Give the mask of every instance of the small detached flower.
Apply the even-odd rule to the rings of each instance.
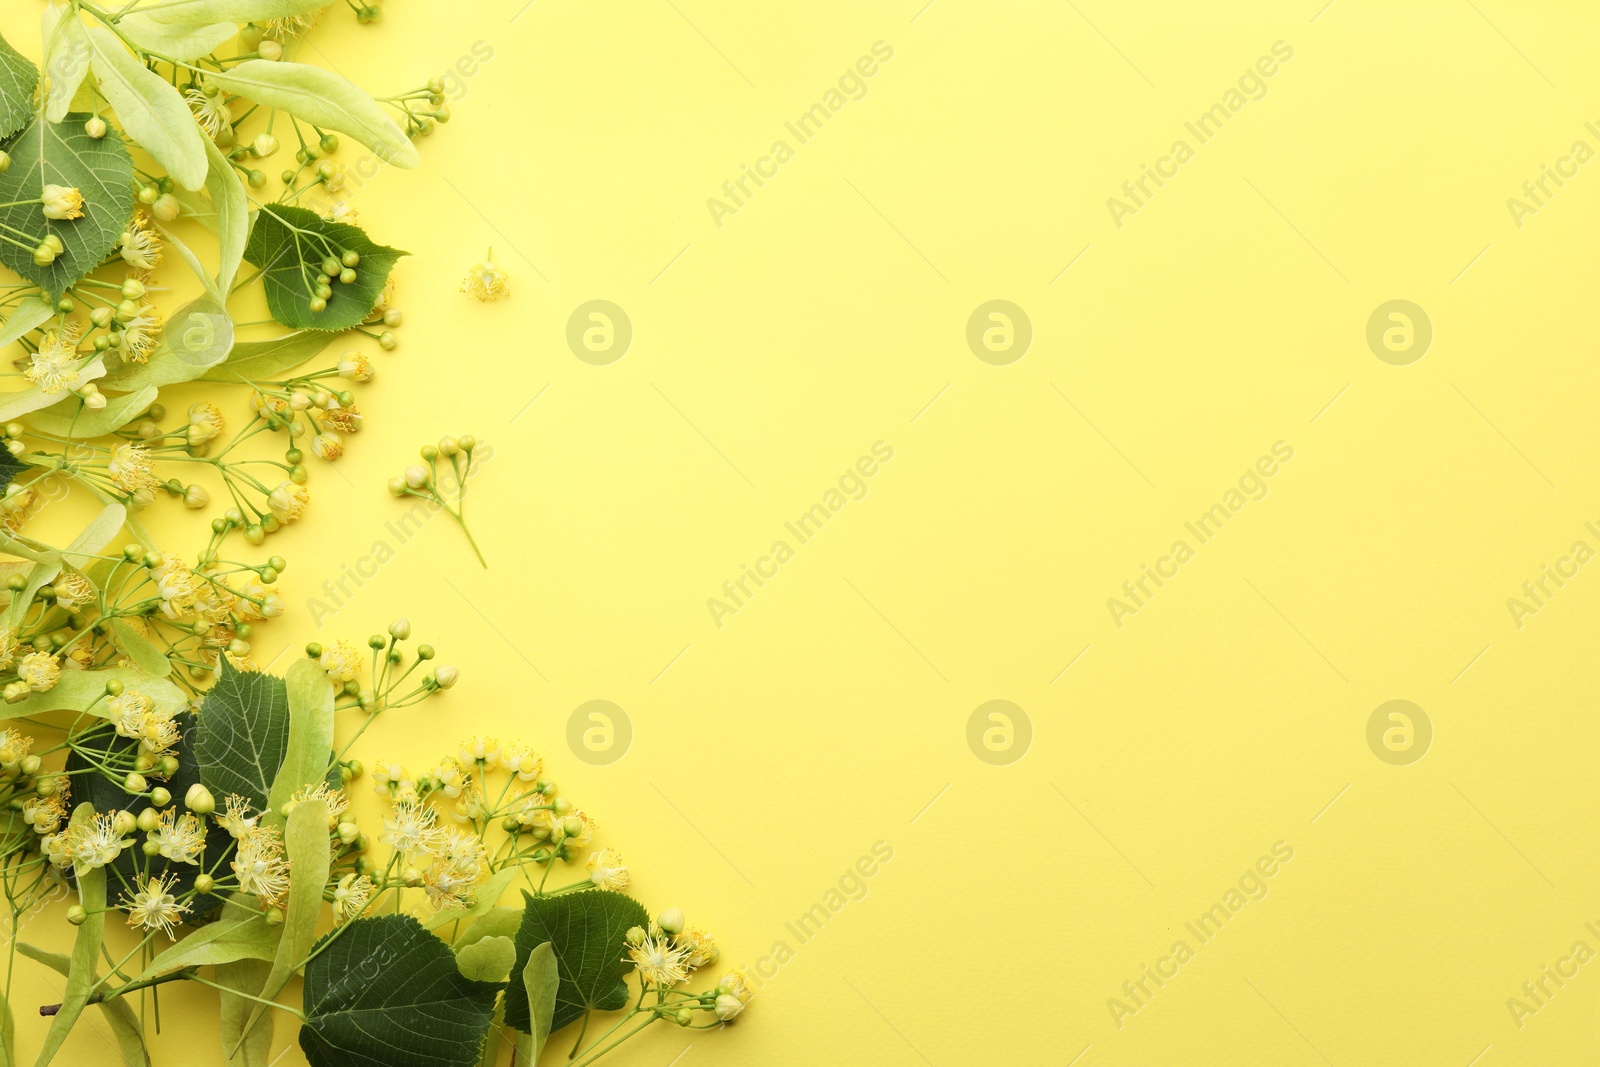
[[[494,301],[509,295],[509,277],[493,263],[493,249],[489,248],[484,261],[478,263],[471,267],[461,283],[461,291],[473,298],[482,302]]]

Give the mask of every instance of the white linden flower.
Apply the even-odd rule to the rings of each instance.
[[[128,227],[120,236],[120,254],[123,261],[137,270],[146,271],[153,270],[162,261],[162,239],[143,214],[135,214]]]
[[[216,138],[224,127],[232,124],[233,116],[223,94],[213,88],[213,92],[209,94],[202,88],[192,88],[184,92],[185,100],[194,114],[197,122],[209,137]]]
[[[129,442],[111,447],[107,469],[114,484],[125,492],[132,493],[142,489],[152,489],[159,483],[152,470],[148,449]]]
[[[630,879],[629,872],[619,853],[610,848],[605,848],[589,854],[586,864],[590,880],[599,889],[613,891],[622,891],[628,887]]]
[[[521,743],[508,745],[501,751],[501,761],[508,771],[524,782],[531,782],[537,780],[542,771],[542,758],[529,746]]]
[[[43,213],[46,218],[56,220],[75,220],[83,217],[84,199],[77,188],[50,184],[44,184],[41,199]]]
[[[360,915],[370,899],[374,890],[374,884],[366,875],[348,874],[341,878],[334,891],[333,910],[336,922],[345,922]]]
[[[52,688],[59,678],[61,670],[60,662],[50,653],[36,652],[24,656],[17,668],[19,678],[34,692],[45,692]]]
[[[63,327],[46,332],[25,373],[28,380],[39,386],[43,392],[51,394],[59,393],[73,386],[79,378],[78,345],[83,326],[76,320],[69,320]]]
[[[188,443],[196,446],[204,444],[220,435],[223,431],[225,425],[222,413],[216,405],[208,402],[197,402],[188,408],[188,427],[186,432]]]
[[[437,828],[437,811],[430,806],[414,801],[402,801],[396,804],[394,814],[384,819],[385,830],[381,837],[382,841],[406,857],[418,854],[431,854],[440,842],[441,831]]]
[[[271,905],[276,903],[288,889],[290,865],[284,857],[280,835],[276,828],[257,825],[251,828],[239,840],[235,858],[230,864],[238,879],[240,891],[257,896],[264,904]]]
[[[285,480],[269,495],[268,504],[271,511],[283,524],[292,523],[303,515],[309,503],[309,492],[305,487],[289,480]]]
[[[156,346],[162,324],[162,316],[158,309],[146,302],[134,317],[123,322],[123,344],[122,349],[128,361],[145,364]]]
[[[127,911],[129,924],[148,931],[160,930],[171,939],[175,939],[174,928],[190,910],[188,906],[180,904],[171,891],[177,880],[175,876],[169,873],[157,878],[146,878],[141,889],[130,898],[124,898],[123,905]]]
[[[362,660],[361,652],[353,645],[348,642],[340,640],[327,647],[320,656],[320,664],[333,682],[343,682],[353,680],[360,671]]]
[[[673,986],[683,981],[689,973],[688,950],[675,945],[669,937],[647,935],[640,943],[629,947],[628,952],[643,982],[650,985]]]
[[[491,248],[489,258],[473,266],[466,275],[461,284],[461,291],[477,300],[486,302],[496,300],[509,295],[509,277],[493,264]]]
[[[258,816],[247,816],[249,802],[240,795],[234,794],[227,797],[225,801],[225,809],[223,814],[214,816],[215,821],[235,839],[241,838],[255,828]]]
[[[481,760],[487,769],[492,769],[497,765],[499,757],[499,746],[497,740],[479,735],[462,742],[459,751],[461,763],[473,763]]]
[[[161,856],[171,861],[197,865],[205,845],[205,830],[201,819],[190,812],[179,816],[174,808],[168,808],[161,816],[156,828],[148,834],[148,839],[157,844]]]
[[[66,851],[72,864],[85,868],[98,868],[114,861],[124,849],[132,845],[134,840],[118,834],[114,814],[102,812],[70,826],[66,833]]]
[[[354,382],[363,383],[371,380],[375,374],[375,370],[370,360],[363,354],[352,351],[343,354],[337,366],[338,372],[341,377]]]

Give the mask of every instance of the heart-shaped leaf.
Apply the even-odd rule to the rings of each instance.
[[[231,794],[239,794],[258,810],[266,806],[268,794],[289,749],[289,709],[285,682],[269,674],[236,670],[224,658],[221,677],[207,693],[203,701],[195,747],[200,779],[219,801]]]
[[[39,80],[39,72],[33,63],[0,38],[0,139],[10,136],[22,128],[33,115],[32,97]]]
[[[17,240],[42,242],[48,233],[58,237],[66,250],[47,266],[35,264],[31,248],[0,241],[0,263],[43,288],[52,300],[98,265],[117,244],[133,213],[133,164],[122,139],[113,129],[96,140],[85,131],[86,114],[71,114],[57,124],[35,118],[6,147],[13,164],[0,176],[0,204],[13,204],[0,209],[0,222]],[[46,183],[78,190],[83,199],[83,217],[72,219],[46,219],[39,201]]]
[[[550,1030],[558,1030],[594,1010],[618,1010],[628,1002],[628,990],[625,979],[630,966],[625,957],[627,930],[648,924],[647,911],[628,896],[608,891],[594,890],[538,899],[524,892],[525,909],[516,940],[518,952],[505,1002],[506,1023],[525,1033],[532,1033],[523,973],[533,949],[548,941],[557,961],[560,980]]]
[[[295,329],[343,330],[360,324],[376,303],[395,263],[405,252],[374,243],[358,226],[328,221],[308,209],[270,203],[259,210],[243,255],[261,270],[270,312],[278,322]],[[329,258],[337,260],[350,250],[361,256],[354,281],[344,283],[323,273],[322,264]],[[324,310],[317,312],[310,310],[316,286],[325,281],[333,291]]]
[[[326,936],[318,945],[305,969],[303,993],[304,1024],[300,1032],[300,1045],[312,1067],[474,1067],[492,1017],[500,984],[473,980],[461,974],[452,950],[408,915],[386,915],[356,919]]]

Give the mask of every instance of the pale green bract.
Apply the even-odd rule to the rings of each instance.
[[[311,13],[327,6],[329,0],[168,0],[164,3],[147,6],[140,13],[155,22],[176,26],[196,26],[225,21],[235,23],[257,21]]]
[[[212,84],[268,107],[277,107],[314,126],[348,135],[370,148],[385,161],[404,168],[416,167],[421,160],[415,147],[400,128],[367,93],[340,76],[317,67],[296,63],[249,60],[224,72],[211,73],[206,76]]]
[[[197,25],[163,22],[144,12],[136,11],[122,17],[117,23],[118,30],[142,50],[168,58],[184,62],[190,62],[211,53],[238,34],[238,26],[231,21]]]
[[[203,137],[193,115],[176,88],[132,56],[114,33],[98,24],[86,29],[100,88],[127,133],[186,189],[197,190],[206,183],[208,163]]]

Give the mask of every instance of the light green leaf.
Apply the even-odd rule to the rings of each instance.
[[[77,15],[62,5],[51,3],[41,14],[47,87],[44,104],[44,116],[48,122],[56,123],[65,118],[89,70],[91,49],[83,26]]]
[[[262,269],[263,282],[273,319],[294,329],[343,330],[360,324],[380,297],[389,274],[398,259],[407,253],[374,243],[358,226],[328,221],[308,209],[276,204],[263,206],[257,213],[244,257]],[[314,313],[309,306],[315,284],[328,280],[321,266],[325,258],[338,258],[346,251],[354,251],[361,257],[353,282],[330,281],[332,292],[323,311]]]
[[[387,915],[355,919],[324,939],[305,970],[303,1004],[306,1017],[299,1044],[313,1067],[475,1067],[493,1012],[499,984],[474,981],[459,973],[453,952],[409,915]]]
[[[38,385],[31,385],[17,392],[0,393],[0,421],[8,421],[51,406],[60,402],[67,395],[65,391],[47,392]],[[103,357],[98,355],[80,369],[71,387],[75,390],[88,382],[104,377],[106,372]],[[0,250],[0,260],[5,254]],[[0,249],[7,247],[0,242]]]
[[[12,205],[0,209],[0,223],[22,245],[0,241],[0,263],[41,287],[52,300],[94,268],[117,246],[133,212],[133,164],[121,136],[112,129],[97,139],[85,132],[86,114],[74,114],[52,123],[35,118],[7,147],[13,163],[0,177],[0,204]],[[83,218],[46,220],[39,199],[46,183],[77,189],[83,198]],[[49,233],[60,239],[65,249],[49,266],[39,266],[33,260],[33,246]]]
[[[65,550],[49,550],[43,555],[30,555],[20,550],[14,539],[0,543],[4,550],[36,561],[27,578],[27,583],[22,591],[13,594],[0,624],[13,629],[18,626],[38,590],[52,581],[60,572],[64,557],[79,571],[90,566],[90,556],[101,552],[123,527],[127,512],[123,505],[113,502],[104,507]]]
[[[208,137],[205,141],[209,168],[205,186],[215,210],[215,229],[219,238],[219,264],[216,279],[221,302],[225,304],[240,266],[250,227],[248,198],[229,161]]]
[[[319,330],[299,330],[274,339],[263,341],[237,341],[225,362],[210,369],[201,377],[201,381],[237,383],[241,381],[258,382],[274,380],[318,354],[334,340],[335,334]]]
[[[383,160],[405,169],[417,166],[421,160],[415,147],[400,128],[370,95],[340,76],[317,67],[297,63],[250,60],[222,72],[207,73],[208,82],[263,105],[284,110],[304,122],[350,136],[374,151]]]
[[[19,702],[0,705],[0,720],[41,714],[53,711],[68,711],[88,714],[108,719],[112,716],[108,699],[104,699],[106,682],[113,680],[121,681],[126,691],[144,693],[159,707],[177,715],[187,708],[188,700],[182,690],[166,679],[153,676],[133,667],[114,667],[93,671],[63,671],[55,685],[45,692],[33,692]]]
[[[506,993],[506,1022],[526,1034],[532,1032],[523,972],[534,948],[549,941],[561,976],[551,1027],[557,1030],[595,1010],[616,1010],[628,1002],[626,934],[631,927],[649,925],[646,910],[630,897],[609,891],[593,890],[537,899],[524,891],[525,910],[516,940],[519,958]]]
[[[258,996],[267,1000],[275,999],[316,942],[316,927],[323,901],[323,890],[328,878],[330,863],[327,801],[309,800],[297,804],[287,818],[284,838],[287,857],[290,865],[290,883],[285,906],[285,915],[271,968]],[[257,1016],[269,1009],[259,1002],[254,1008]]]
[[[535,1067],[551,1032],[559,981],[558,967],[552,945],[546,941],[533,949],[522,972],[522,979],[527,995],[527,1007],[532,1024],[530,1032],[531,1043],[525,1050],[520,1067]]]
[[[267,822],[280,818],[276,813],[298,788],[324,782],[329,766],[334,734],[334,693],[326,673],[317,661],[303,656],[288,669],[285,680],[289,721],[285,756],[272,784],[267,803]]]
[[[61,1006],[52,1020],[35,1066],[42,1067],[51,1062],[86,1005],[96,981],[97,966],[104,930],[106,906],[106,874],[103,867],[86,867],[79,865],[75,869],[80,904],[87,910],[88,916],[77,931]],[[83,825],[94,818],[94,805],[80,803],[71,816],[71,826]]]
[[[223,1061],[229,1067],[268,1067],[273,1029],[272,1012],[262,1016],[246,1031],[246,1022],[253,1014],[255,1003],[247,998],[262,987],[270,970],[269,962],[252,958],[242,958],[232,962],[215,965],[214,981],[234,992],[220,992],[220,1013],[219,1024]],[[234,922],[260,918],[253,911],[225,898],[219,922]],[[267,940],[274,952],[283,927],[268,927]]]
[[[310,13],[327,5],[328,0],[167,0],[167,2],[142,8],[141,12],[153,20],[171,25],[201,25],[218,22],[250,22]]]
[[[262,918],[252,915],[245,918],[224,918],[202,927],[160,953],[144,969],[138,977],[142,980],[194,966],[215,966],[245,959],[271,961],[276,955],[281,929],[268,926]]]
[[[33,115],[32,97],[39,80],[39,72],[33,64],[0,37],[0,139],[8,137],[22,128]]]
[[[202,295],[172,314],[164,324],[156,346],[145,364],[125,364],[108,373],[99,384],[102,389],[121,392],[137,390],[150,386],[160,387],[193,380],[226,358],[233,345],[234,328],[232,320],[217,299],[210,295]]]
[[[149,1058],[144,1042],[142,1027],[129,1004],[122,998],[115,998],[98,1004],[112,1030],[121,1052],[122,1067],[149,1067]],[[71,960],[68,956],[47,951],[19,941],[17,947],[22,954],[66,976],[70,974]],[[7,1058],[0,1062],[9,1067],[14,1063],[14,1057],[8,1054]]]
[[[132,393],[119,397],[109,398],[105,407],[98,411],[83,408],[81,400],[74,395],[54,405],[26,416],[24,421],[36,431],[62,437],[83,440],[109,434],[138,418],[156,399],[158,392],[157,386],[147,385]]]
[[[151,17],[148,13],[136,11],[122,17],[117,24],[118,30],[142,50],[184,62],[189,62],[211,53],[238,34],[238,25],[233,22],[219,22],[211,24],[166,23]]]
[[[204,186],[208,167],[203,135],[194,116],[176,88],[127,52],[121,40],[107,28],[97,24],[88,26],[88,39],[93,52],[92,62],[102,91],[128,135],[166,170],[173,179],[186,189],[196,190]]]
[[[454,907],[439,910],[424,923],[425,928],[431,931],[453,922],[482,916],[494,909],[500,897],[520,871],[519,867],[511,866],[496,872],[482,884],[476,887],[474,903],[469,907],[462,908]]]
[[[202,783],[218,798],[238,793],[257,810],[266,808],[268,794],[288,751],[290,726],[288,700],[284,681],[267,673],[238,671],[224,657],[221,676],[204,697],[194,749]]]
[[[456,949],[458,969],[462,975],[476,981],[493,982],[504,982],[516,960],[516,950],[513,940],[506,936],[488,936],[470,944]]]
[[[126,508],[120,503],[110,502],[86,526],[62,553],[62,558],[68,565],[81,570],[88,567],[92,557],[100,554],[122,529],[127,516]]]
[[[35,297],[28,297],[19,303],[0,329],[0,346],[9,345],[54,317],[56,312],[54,307],[42,299]]]
[[[495,907],[486,912],[472,922],[457,940],[457,944],[468,944],[488,936],[506,936],[515,939],[515,935],[521,924],[523,908]]]
[[[112,619],[111,624],[112,636],[117,647],[140,669],[153,676],[165,677],[171,674],[171,662],[149,639],[140,634],[123,619]]]

